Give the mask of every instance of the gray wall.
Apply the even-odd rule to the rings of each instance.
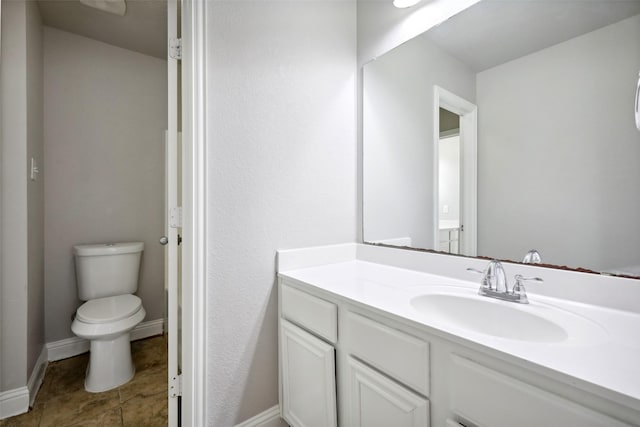
[[[231,426],[278,404],[277,373],[277,303],[275,283],[275,250],[352,241],[356,238],[356,163],[355,94],[356,72],[356,3],[316,1],[300,2],[208,2],[208,76],[207,109],[210,138],[207,142],[208,200],[207,234],[208,249],[207,305],[208,319],[208,425]]]
[[[460,123],[460,117],[456,114],[449,111],[443,108],[439,108],[439,124],[440,132],[450,131],[459,129]]]
[[[45,171],[46,193],[45,231],[46,333],[47,342],[73,337],[70,327],[71,317],[80,303],[77,296],[72,250],[73,245],[81,243],[140,241],[145,243],[138,294],[147,312],[146,321],[163,318],[163,288],[164,260],[163,247],[156,242],[164,232],[164,142],[167,116],[166,85],[166,61],[51,28],[44,27],[44,98],[45,154],[48,163]]]
[[[373,241],[409,237],[414,247],[434,247],[433,224],[434,210],[433,191],[434,185],[433,174],[434,126],[434,84],[439,86],[471,102],[475,101],[475,73],[464,64],[441,49],[424,36],[413,39],[365,66],[363,80],[363,163],[363,207],[364,241]]]
[[[640,251],[640,192],[635,189],[640,180],[640,134],[634,126],[633,105],[640,60],[637,42],[640,38],[640,15],[477,74],[477,98],[480,115],[479,125],[478,252],[500,258],[513,258],[513,254],[524,254],[533,247],[540,251],[545,262],[601,269],[638,264],[637,255]],[[527,197],[509,197],[516,192]]]
[[[38,8],[36,2],[26,2],[27,16],[27,150],[27,172],[30,172],[30,158],[34,159],[41,172],[37,175],[36,180],[27,180],[28,264],[28,312],[27,373],[31,373],[39,356],[45,341],[44,309],[44,185],[43,172],[44,168],[43,119],[43,28]]]
[[[33,157],[43,164],[42,109],[42,65],[41,24],[36,2],[2,2],[2,156],[2,216],[2,246],[0,346],[0,391],[8,390],[25,386],[44,343],[43,302],[43,177],[34,182],[28,180],[28,158]]]

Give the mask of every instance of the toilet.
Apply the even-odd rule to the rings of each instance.
[[[139,297],[132,294],[137,291],[140,262],[144,246],[142,242],[120,243],[77,245],[73,247],[75,262],[78,296],[80,300],[85,301],[77,310],[71,328],[76,336],[90,341],[90,358],[85,377],[85,389],[90,392],[101,392],[115,388],[131,380],[136,372],[132,361],[130,345],[130,331],[143,320],[146,314]]]

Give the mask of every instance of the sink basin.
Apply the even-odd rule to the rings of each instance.
[[[581,317],[557,308],[528,304],[519,304],[501,301],[468,292],[464,294],[456,293],[429,293],[412,298],[410,303],[419,312],[433,321],[446,324],[486,335],[512,340],[533,342],[556,343],[578,339],[582,337],[603,335],[603,331],[595,324]]]

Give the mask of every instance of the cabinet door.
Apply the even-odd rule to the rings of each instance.
[[[350,394],[350,405],[351,425],[355,427],[427,427],[429,423],[429,404],[428,400],[416,394],[353,358],[349,358]]]
[[[281,318],[281,376],[282,398],[282,417],[293,427],[333,427],[337,425],[336,416],[335,351],[333,347],[298,327],[286,321]]]

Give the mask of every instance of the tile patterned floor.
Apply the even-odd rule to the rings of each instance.
[[[142,340],[132,342],[132,353],[136,370],[135,379],[116,389],[100,393],[89,393],[84,390],[84,375],[88,360],[88,354],[50,363],[47,369],[44,380],[33,407],[28,413],[0,421],[0,427],[46,427],[50,426],[63,427],[69,426],[96,427],[145,427],[167,426],[167,345],[165,336],[158,336]]]

